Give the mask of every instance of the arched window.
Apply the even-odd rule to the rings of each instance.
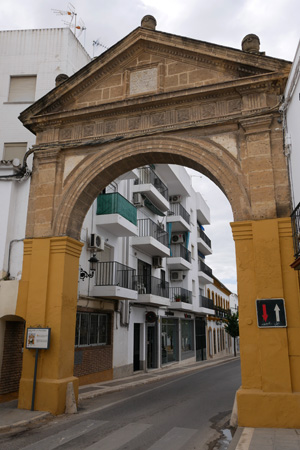
[[[215,306],[215,295],[213,291],[212,292],[212,299]]]
[[[207,289],[207,297],[210,298],[210,289]]]

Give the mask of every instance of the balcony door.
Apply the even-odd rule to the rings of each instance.
[[[138,260],[138,275],[139,283],[143,285],[142,286],[145,291],[145,293],[151,293],[151,265],[141,260]]]

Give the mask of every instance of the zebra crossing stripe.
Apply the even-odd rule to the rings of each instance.
[[[77,424],[54,435],[52,435],[33,444],[31,444],[23,448],[22,450],[51,450],[55,449],[64,444],[99,427],[108,421],[103,421],[87,420]]]
[[[176,427],[171,430],[154,444],[147,450],[177,450],[184,449],[185,445],[198,430],[194,429],[190,429],[184,428]]]
[[[105,438],[101,439],[85,449],[86,450],[97,450],[101,449],[110,450],[116,450],[132,440],[152,426],[153,425],[147,424],[136,423],[132,423],[123,427],[112,433]]]

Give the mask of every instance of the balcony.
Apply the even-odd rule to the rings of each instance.
[[[150,219],[140,219],[137,221],[138,225],[138,236],[132,238],[131,242],[132,246],[149,255],[154,256],[158,256],[165,257],[170,255],[170,250],[168,247],[168,233],[160,226]]]
[[[207,204],[200,193],[198,191],[196,194],[196,200],[197,204],[196,209],[197,217],[197,221],[203,225],[209,224],[210,222],[210,212],[209,208]]]
[[[173,287],[169,289],[169,291],[171,304],[170,308],[173,309],[186,311],[190,311],[193,309],[192,300],[192,292],[180,287]]]
[[[209,310],[214,310],[214,304],[213,300],[209,298],[202,295],[200,295],[199,300],[199,306],[202,308],[211,309]]]
[[[172,225],[172,232],[189,231],[190,231],[190,215],[180,203],[171,203],[170,205],[170,209],[167,214],[167,223],[171,223]]]
[[[128,200],[118,193],[111,193],[107,194],[102,194],[97,197],[97,209],[95,221],[96,225],[115,235],[120,237],[135,236],[138,234],[137,221],[137,210]]]
[[[293,236],[294,250],[294,254],[295,260],[293,264],[291,264],[291,267],[297,270],[300,270],[300,202],[291,214],[292,228]]]
[[[182,244],[171,244],[170,247],[170,255],[167,259],[167,264],[171,270],[190,270],[191,268],[191,252]]]
[[[157,306],[170,306],[169,293],[169,283],[156,277],[150,276],[139,275],[135,277],[135,283],[138,294],[138,303],[147,304]]]
[[[168,193],[168,189],[167,187],[158,176],[152,168],[148,167],[143,167],[138,169],[139,173],[139,177],[134,183],[133,189],[133,193],[140,193],[145,195],[150,202],[161,211],[164,212],[169,209]]]
[[[226,314],[231,314],[230,310],[227,310],[215,305],[214,304],[214,308],[216,317],[220,318],[221,319],[225,318],[228,315]]]
[[[132,300],[137,300],[137,294],[135,279],[136,270],[134,269],[115,261],[110,261],[108,262],[98,262],[95,275],[95,285],[91,287],[90,295],[99,297],[119,300],[123,299]]]
[[[202,284],[206,284],[211,283],[213,282],[212,273],[212,269],[208,266],[201,260],[199,258],[198,263],[198,274],[199,282]]]
[[[211,245],[211,241],[205,233],[200,227],[198,227],[197,232],[197,242],[198,250],[204,255],[211,255],[212,253]]]

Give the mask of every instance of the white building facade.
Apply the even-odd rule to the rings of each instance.
[[[212,253],[212,246],[204,228],[210,221],[210,210],[200,194],[192,189],[190,177],[184,167],[158,164],[135,169],[107,187],[94,203],[87,215],[82,228],[81,239],[84,244],[80,262],[82,276],[79,283],[74,375],[79,377],[81,384],[132,375],[135,371],[157,369],[171,363],[184,363],[226,355],[232,353],[231,338],[225,333],[222,320],[230,309],[230,292],[220,282],[216,283],[206,258]],[[89,269],[89,259],[97,257],[96,270],[92,278],[88,276],[93,274]]]
[[[300,270],[300,180],[299,176],[300,158],[300,131],[299,127],[300,107],[300,41],[299,41],[292,67],[289,76],[285,91],[283,104],[281,108],[283,119],[283,125],[285,137],[285,153],[288,161],[293,211],[292,218],[294,240],[295,260],[292,266],[295,270]]]
[[[0,31],[0,188],[1,192],[0,201],[1,214],[0,219],[0,397],[15,388],[21,368],[20,351],[22,347],[24,324],[15,317],[16,304],[18,291],[18,283],[21,277],[23,252],[23,241],[25,234],[30,178],[22,169],[23,157],[35,142],[35,136],[25,128],[18,119],[20,113],[38,99],[54,88],[56,83],[56,77],[62,74],[70,76],[90,61],[91,59],[69,28],[60,29],[21,30],[15,31]],[[11,341],[16,343],[16,354],[10,351],[4,352],[5,340],[7,341],[6,350],[11,346]],[[29,171],[32,164],[32,156],[28,156],[27,162]],[[17,375],[12,375],[14,371]]]

